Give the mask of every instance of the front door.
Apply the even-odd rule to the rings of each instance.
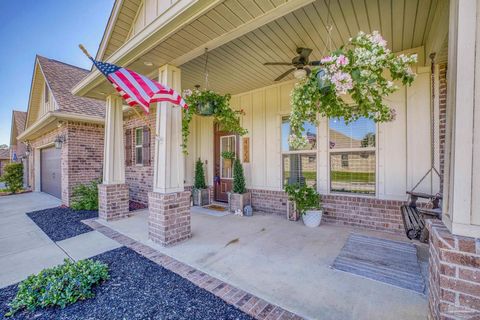
[[[236,156],[238,153],[238,145],[237,136],[231,133],[220,131],[215,131],[215,140],[214,144],[215,158],[215,162],[214,193],[216,201],[227,202],[228,200],[228,192],[231,192],[233,183],[233,159],[226,159],[221,155],[225,152],[233,152]]]

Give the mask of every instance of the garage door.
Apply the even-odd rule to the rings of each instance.
[[[41,151],[41,191],[52,195],[58,198],[61,198],[61,149],[57,149],[53,147],[49,148],[43,149]]]

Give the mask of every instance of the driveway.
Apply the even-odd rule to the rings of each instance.
[[[93,231],[55,243],[24,213],[55,207],[61,204],[60,200],[47,194],[33,192],[23,194],[0,197],[0,288],[13,284],[24,279],[30,275],[38,272],[45,268],[51,267],[62,263],[64,259],[68,257],[66,253],[74,259],[83,259],[119,247],[118,243],[109,239],[96,231]]]

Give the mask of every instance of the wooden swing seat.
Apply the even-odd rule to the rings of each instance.
[[[426,228],[425,220],[433,218],[439,219],[441,216],[441,209],[439,206],[439,201],[443,198],[439,195],[432,195],[423,193],[407,192],[410,196],[410,200],[409,204],[401,206],[402,217],[406,234],[409,239],[417,239],[425,243],[428,239],[428,231]],[[418,208],[416,202],[420,198],[429,199],[433,208]]]

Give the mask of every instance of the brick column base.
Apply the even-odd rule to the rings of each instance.
[[[191,237],[190,197],[190,191],[184,191],[182,192],[163,194],[155,192],[149,192],[149,221],[148,225],[149,239],[164,246],[169,246],[187,239]]]
[[[430,234],[429,299],[429,319],[475,319],[480,318],[480,239],[452,235],[440,220],[428,220],[427,224]]]
[[[126,184],[102,184],[98,185],[99,199],[99,218],[109,221],[110,220],[114,220],[130,216],[129,215],[129,190]]]

